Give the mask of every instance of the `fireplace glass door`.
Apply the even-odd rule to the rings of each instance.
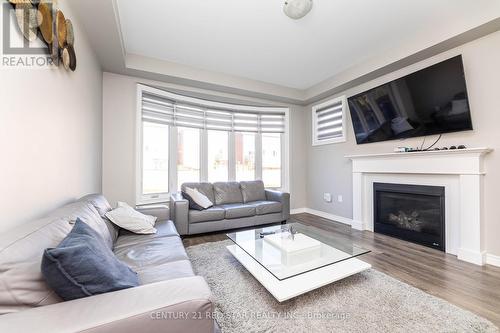
[[[398,184],[374,183],[374,231],[441,250],[445,251],[445,213],[444,204],[445,192],[444,187]]]

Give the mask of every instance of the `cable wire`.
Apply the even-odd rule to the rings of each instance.
[[[425,149],[424,150],[424,151],[428,151],[429,150],[437,144],[440,140],[442,136],[442,134],[440,134],[436,141],[431,145]]]

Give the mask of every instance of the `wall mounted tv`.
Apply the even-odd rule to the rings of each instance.
[[[472,124],[462,59],[460,55],[406,76],[348,98],[348,102],[357,143],[360,144],[390,140],[468,130],[472,130]]]

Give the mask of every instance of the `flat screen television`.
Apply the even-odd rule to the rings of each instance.
[[[357,143],[359,144],[453,132],[468,130],[472,130],[472,124],[463,65],[462,56],[457,56],[406,76],[348,98],[348,102]]]

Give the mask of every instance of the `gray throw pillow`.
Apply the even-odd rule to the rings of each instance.
[[[137,274],[125,264],[116,258],[101,236],[90,227],[78,218],[71,231],[56,248],[50,248],[45,250],[42,258],[41,271],[48,285],[64,300],[71,300],[137,286],[139,285]]]

